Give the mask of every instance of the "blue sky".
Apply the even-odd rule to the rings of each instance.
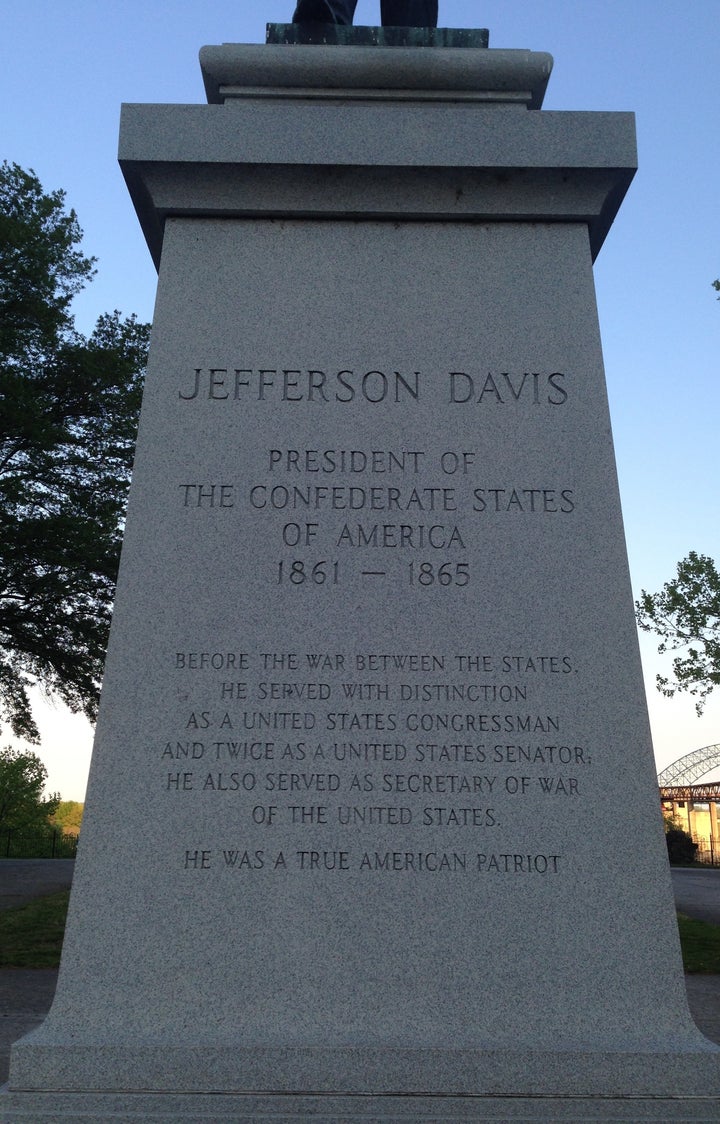
[[[719,147],[720,0],[545,0],[544,4],[523,0],[440,0],[441,26],[489,27],[491,47],[549,51],[556,60],[544,107],[555,110],[633,110],[637,116],[640,169],[598,259],[595,274],[630,563],[635,590],[656,589],[673,575],[677,561],[692,549],[720,558],[718,455],[720,306],[710,282],[720,275]],[[200,103],[205,99],[196,53],[205,44],[264,41],[265,21],[289,21],[294,0],[144,0],[24,0],[21,6],[2,0],[0,7],[0,157],[34,169],[47,189],[64,188],[85,232],[84,249],[98,258],[98,277],[75,304],[78,327],[88,333],[99,313],[116,308],[152,319],[156,276],[116,161],[120,102]],[[659,662],[651,639],[642,639],[649,703],[658,768],[701,746],[720,742],[720,698],[712,698],[700,720],[690,699],[664,700],[653,687]],[[43,708],[41,753],[50,771],[49,784],[67,799],[82,799],[91,741],[88,724],[57,709]],[[378,23],[379,0],[359,0],[355,23]]]

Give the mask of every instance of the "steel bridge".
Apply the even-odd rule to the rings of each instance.
[[[720,765],[720,744],[714,744],[696,750],[678,759],[658,774],[658,783],[661,788],[675,786],[688,786]]]

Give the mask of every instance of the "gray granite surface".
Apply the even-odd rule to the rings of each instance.
[[[540,1124],[619,1121],[629,1124],[645,1121],[660,1124],[676,1120],[717,1124],[717,1101],[701,1094],[691,1098],[569,1098],[565,1099],[524,1097],[440,1098],[310,1096],[248,1095],[201,1096],[130,1094],[117,1095],[105,1093],[90,1099],[68,1094],[38,1095],[30,1109],[13,1093],[6,1098],[12,1114],[0,1119],[40,1124],[176,1124],[180,1121],[196,1124],[308,1124],[421,1124],[467,1124],[484,1120],[536,1122]]]
[[[264,64],[241,51],[212,55],[245,90],[224,90],[220,106],[131,108],[123,118],[122,165],[161,268],[153,337],[104,687],[60,977],[48,1020],[13,1049],[7,1105],[46,1121],[50,1095],[62,1092],[62,1110],[98,1120],[138,1116],[269,1118],[494,1119],[521,1105],[528,1119],[627,1119],[627,1097],[637,1118],[702,1119],[720,1106],[720,1050],[697,1030],[687,1008],[644,698],[590,266],[630,180],[635,157],[628,115],[549,115],[503,99],[450,106],[442,83],[407,101],[408,82],[367,103],[351,48],[327,48],[357,81],[349,98],[298,99],[296,87],[257,83]],[[317,74],[325,47],[276,49]],[[515,82],[518,61],[479,51],[491,69]],[[615,823],[633,824],[632,861],[616,845]],[[412,67],[433,75],[433,51],[409,52]],[[394,49],[367,52],[369,69]]]
[[[560,1101],[551,1106],[524,1098],[502,1099],[480,1109],[473,1104],[444,1106],[442,1120],[469,1120],[486,1118],[505,1119],[576,1119],[581,1110],[590,1119],[629,1120],[687,1119],[687,1106],[668,1101],[604,1100],[600,1106],[595,1102]],[[41,1025],[51,1005],[57,979],[56,970],[3,969],[0,973],[0,1085],[7,1080],[11,1043]],[[68,884],[74,862],[61,860],[11,860],[0,863],[0,902],[18,903]],[[692,916],[701,914],[720,924],[720,913],[714,904],[720,884],[720,870],[700,871],[702,892],[695,890],[694,871],[672,870],[676,905]],[[685,982],[690,1010],[695,1023],[707,1037],[720,1044],[720,976],[685,975]],[[117,1122],[142,1120],[171,1120],[184,1110],[184,1099],[134,1096],[106,1097],[101,1110]],[[421,1107],[398,1100],[380,1116],[377,1104],[367,1104],[367,1115],[357,1117],[367,1124],[374,1120],[438,1119],[438,1102]],[[225,1108],[218,1107],[218,1098],[196,1098],[193,1111],[197,1120],[253,1120],[248,1102],[231,1104],[224,1099]],[[307,1101],[294,1104],[294,1121],[308,1119],[303,1110],[312,1110],[312,1119],[339,1122],[350,1106],[328,1105],[326,1099],[311,1106]],[[76,1119],[82,1108],[77,1099],[47,1095],[47,1121]],[[293,1120],[277,1101],[272,1107],[264,1106],[270,1120]],[[37,1121],[38,1103],[23,1111],[21,1097],[19,1111],[14,1118]],[[707,1119],[713,1119],[714,1104],[707,1102]]]
[[[17,1039],[40,1026],[50,1009],[57,982],[57,970],[6,968],[0,971],[0,1085],[7,1081],[11,1045]],[[74,860],[0,860],[0,909],[10,908],[71,884]],[[720,925],[720,870],[696,870],[672,869],[676,906],[691,916],[698,916]],[[707,1037],[720,1044],[720,976],[696,974],[684,976],[690,1012],[697,1026]]]
[[[552,58],[548,53],[517,49],[488,50],[439,47],[421,50],[387,46],[381,50],[319,45],[305,46],[225,44],[202,47],[199,55],[208,101],[221,103],[228,97],[250,100],[266,97],[276,98],[281,90],[286,99],[298,96],[305,100],[322,95],[352,101],[357,97],[387,101],[391,94],[411,96],[415,101],[466,100],[500,102],[514,100],[536,109],[541,106],[552,67]]]
[[[391,49],[359,52],[352,48],[223,45],[201,49],[201,64],[211,106],[124,106],[121,125],[120,162],[153,258],[159,266],[165,218],[169,216],[217,214],[227,218],[342,218],[458,222],[575,222],[588,228],[593,258],[598,252],[635,171],[636,155],[632,113],[538,113],[553,61],[547,53],[516,50]]]

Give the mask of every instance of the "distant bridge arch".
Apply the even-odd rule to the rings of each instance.
[[[714,744],[696,750],[679,758],[658,774],[658,784],[663,787],[691,784],[720,765],[720,744]]]

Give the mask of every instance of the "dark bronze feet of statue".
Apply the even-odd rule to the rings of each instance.
[[[411,27],[437,27],[438,15],[438,0],[381,0],[381,20],[384,27],[400,26]],[[357,0],[298,0],[292,23],[327,23],[345,25],[352,25]]]

